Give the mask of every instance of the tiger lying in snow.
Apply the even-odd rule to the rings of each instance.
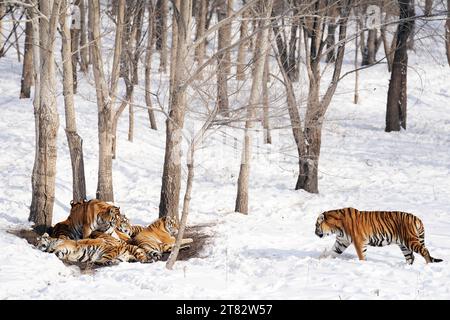
[[[155,260],[161,259],[163,253],[171,251],[175,244],[176,240],[175,236],[178,232],[179,224],[176,218],[167,216],[158,219],[148,226],[147,227],[137,226],[133,226],[133,231],[132,229],[133,237],[127,242],[137,246],[147,252],[147,254]],[[181,243],[181,248],[188,248],[189,244],[193,242],[193,239],[189,238],[184,238]]]
[[[149,262],[146,252],[136,246],[128,244],[109,235],[103,233],[97,234],[98,237],[94,239],[84,239],[80,240],[62,239],[51,238],[46,232],[44,235],[38,238],[37,247],[40,251],[52,252],[60,259],[69,262],[85,262],[103,265],[109,265],[121,262]]]

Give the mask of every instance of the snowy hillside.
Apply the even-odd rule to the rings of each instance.
[[[28,216],[31,199],[31,175],[34,158],[34,118],[31,100],[19,100],[21,66],[12,52],[0,59],[0,278],[0,299],[83,299],[87,298],[124,299],[450,299],[450,67],[446,64],[442,40],[437,38],[418,41],[416,52],[411,52],[408,79],[408,129],[399,133],[384,133],[384,126],[389,75],[385,63],[360,72],[360,103],[353,105],[354,75],[349,75],[340,83],[327,115],[324,128],[319,171],[319,195],[294,190],[298,167],[290,128],[273,131],[273,146],[262,145],[262,131],[255,144],[250,173],[250,214],[246,216],[233,212],[241,148],[242,130],[225,128],[211,137],[207,147],[198,154],[189,225],[213,223],[206,231],[214,238],[198,258],[177,262],[173,271],[167,270],[162,262],[151,264],[127,263],[83,273],[76,266],[66,267],[56,256],[38,250],[7,231],[29,228]],[[321,239],[314,235],[315,220],[321,211],[350,206],[363,210],[401,210],[416,214],[424,222],[427,246],[432,256],[444,259],[443,263],[426,265],[424,259],[418,255],[413,266],[406,265],[399,247],[368,248],[367,261],[359,261],[352,245],[341,257],[320,259],[320,255],[334,243],[334,237]],[[149,130],[147,110],[137,108],[134,143],[127,142],[127,112],[119,122],[118,157],[113,163],[115,202],[134,224],[147,224],[157,218],[164,156],[164,117],[158,113],[159,131]],[[80,93],[75,98],[78,130],[83,139],[88,197],[95,197],[98,164],[97,113],[94,89],[80,73]],[[64,126],[63,96],[58,96],[58,107],[60,118],[54,224],[68,216],[72,194],[71,166]],[[348,49],[343,72],[353,69],[353,50]],[[154,86],[165,85],[167,80],[154,79]]]

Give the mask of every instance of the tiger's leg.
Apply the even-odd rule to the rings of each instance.
[[[339,255],[343,253],[348,247],[350,244],[351,243],[343,239],[337,238],[333,246],[332,251],[334,253]]]
[[[162,251],[157,248],[148,244],[144,243],[140,244],[139,247],[145,251],[149,260],[148,262],[151,262],[160,260],[162,257]]]
[[[420,240],[412,240],[409,246],[411,250],[415,252],[420,254],[426,261],[426,263],[441,262],[442,260],[443,259],[432,258],[427,248],[422,244]]]
[[[367,244],[361,241],[355,241],[354,244],[359,260],[366,260],[366,256]]]
[[[413,251],[410,250],[405,246],[401,244],[399,246],[405,258],[407,263],[411,265],[413,264],[414,260],[414,258]]]
[[[94,263],[107,266],[108,265],[118,264],[120,261],[120,259],[118,259],[120,253],[118,249],[118,248],[106,244],[104,245],[109,247],[107,248],[106,248],[102,254],[100,254],[98,258],[93,261]]]
[[[336,238],[336,240],[331,250],[332,251],[325,252],[322,254],[321,254],[319,258],[325,258],[330,256],[334,258],[335,257],[341,254],[347,249],[351,242],[350,242],[345,239],[340,238]]]
[[[126,251],[128,255],[128,259],[127,261],[131,262],[135,262],[137,261],[143,263],[148,262],[148,260],[146,252],[142,249],[134,245],[127,244],[126,247]]]
[[[190,245],[189,244],[193,242],[193,239],[189,238],[186,238],[181,240],[180,249],[186,249],[190,247]],[[161,245],[161,251],[164,252],[170,252],[173,248],[175,245],[175,243],[171,244],[164,243],[162,244]]]

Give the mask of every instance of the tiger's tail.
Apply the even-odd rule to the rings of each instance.
[[[443,259],[435,258],[434,258],[430,256],[432,264],[433,263],[438,263],[443,261]]]

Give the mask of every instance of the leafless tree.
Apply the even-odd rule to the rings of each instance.
[[[31,19],[33,24],[33,58],[35,66],[35,87],[39,94],[35,95],[34,104],[36,131],[36,153],[32,176],[32,199],[30,210],[29,220],[34,222],[36,228],[41,231],[47,227],[51,226],[55,193],[56,164],[57,150],[57,134],[59,123],[59,118],[56,106],[56,79],[55,75],[54,50],[55,40],[61,2],[60,0],[53,1],[52,8],[47,0],[39,0],[39,12],[36,6],[30,12]],[[41,18],[37,20],[38,11]]]

